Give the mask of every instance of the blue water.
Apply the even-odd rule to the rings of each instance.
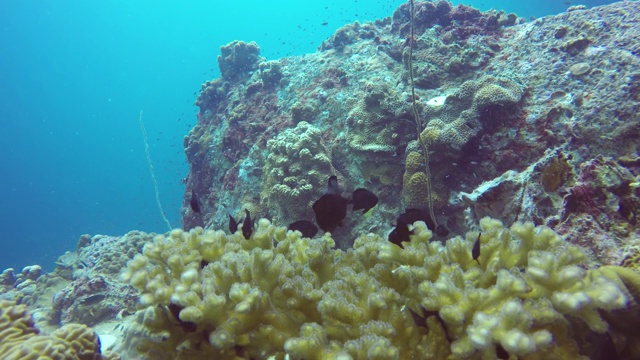
[[[184,187],[180,181],[188,172],[182,146],[183,137],[194,124],[196,109],[193,104],[202,82],[219,76],[216,59],[220,46],[236,39],[257,41],[268,59],[311,52],[340,26],[355,20],[370,20],[391,15],[394,9],[406,1],[378,0],[187,1],[87,1],[83,0],[3,2],[0,6],[0,211],[1,238],[0,269],[38,263],[51,270],[56,258],[68,250],[74,250],[79,236],[84,233],[119,235],[133,229],[162,232],[167,228],[157,208],[138,119],[142,109],[162,203],[167,217],[173,226],[180,226],[180,209]],[[565,1],[480,1],[466,2],[482,9],[499,8],[527,17],[558,13],[567,8]],[[589,6],[604,4],[608,1],[580,1]]]

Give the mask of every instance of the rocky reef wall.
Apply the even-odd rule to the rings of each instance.
[[[363,186],[379,195],[380,204],[369,217],[354,215],[332,234],[339,244],[364,231],[388,231],[398,213],[408,206],[424,207],[431,199],[439,223],[445,224],[454,232],[463,233],[482,216],[491,216],[509,223],[519,220],[547,225],[588,246],[593,261],[612,263],[622,261],[625,244],[636,243],[639,237],[636,217],[639,200],[637,181],[640,162],[638,152],[640,83],[637,34],[640,30],[637,2],[623,2],[592,9],[575,6],[565,13],[526,22],[514,15],[495,11],[481,12],[470,7],[439,1],[415,3],[415,37],[410,39],[410,4],[401,5],[391,17],[379,21],[347,24],[319,46],[317,53],[268,61],[259,56],[259,44],[236,41],[224,46],[218,59],[222,77],[204,83],[198,98],[198,123],[185,139],[185,151],[191,167],[187,180],[187,193],[182,211],[184,228],[203,226],[221,228],[226,224],[227,214],[240,215],[245,208],[282,226],[299,219],[312,219],[311,205],[325,190],[326,177],[335,173],[346,192]],[[412,66],[414,71],[418,124],[413,116],[409,64],[410,44],[413,48]],[[422,149],[417,144],[418,135],[428,146],[431,176],[425,177]],[[188,208],[192,189],[202,199],[202,214]],[[588,241],[576,233],[576,228],[594,238]],[[606,237],[600,246],[591,245],[596,237]],[[616,177],[616,185],[604,184],[612,177]],[[431,192],[425,191],[430,180]]]

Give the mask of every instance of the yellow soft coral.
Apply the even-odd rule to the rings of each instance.
[[[68,324],[48,335],[39,335],[38,330],[33,327],[33,323],[25,305],[18,305],[10,301],[0,300],[0,358],[4,360],[48,360],[97,360],[102,359],[98,337],[92,329],[81,324]]]

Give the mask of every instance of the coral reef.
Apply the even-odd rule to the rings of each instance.
[[[42,335],[33,325],[31,318],[24,305],[17,305],[9,301],[0,300],[0,332],[2,339],[0,343],[0,357],[5,360],[34,359],[85,360],[120,359],[115,356],[102,356],[100,352],[100,343],[97,336],[92,329],[80,324],[72,324],[66,325],[48,335]]]
[[[311,205],[326,189],[327,174],[333,173],[327,151],[324,147],[320,130],[306,122],[302,121],[293,129],[286,130],[267,143],[267,157],[263,171],[262,202],[266,204],[273,219],[279,223],[288,224],[302,218],[312,218]]]
[[[508,78],[498,78],[491,76],[486,76],[476,80],[465,81],[456,91],[446,97],[442,106],[426,106],[425,111],[426,126],[420,135],[424,143],[430,145],[437,143],[448,144],[457,149],[462,148],[470,139],[478,134],[483,128],[494,129],[498,124],[492,123],[495,119],[490,116],[480,116],[486,112],[491,112],[493,107],[498,107],[502,108],[517,104],[521,99],[524,93],[524,88],[514,81]]]
[[[621,358],[639,359],[640,241],[638,218],[640,203],[639,117],[640,83],[637,34],[640,30],[640,3],[628,1],[590,9],[575,5],[565,13],[525,23],[514,14],[479,10],[441,0],[415,3],[415,37],[411,38],[409,4],[403,4],[387,19],[343,25],[312,54],[265,61],[257,44],[235,41],[221,48],[218,63],[222,77],[205,81],[197,98],[197,124],[183,141],[189,166],[182,212],[184,229],[157,236],[136,232],[120,237],[82,235],[76,250],[59,257],[55,271],[44,275],[37,266],[2,271],[0,280],[1,303],[0,332],[11,335],[19,322],[20,335],[0,344],[0,358],[39,356],[22,349],[66,349],[68,358],[97,358],[95,334],[70,322],[94,323],[106,340],[115,335],[131,357],[166,358],[326,358],[382,359],[505,358],[532,359],[594,357],[609,345]],[[348,217],[343,228],[310,240],[278,226],[312,216],[310,204],[325,190],[327,175],[338,175],[343,191],[361,186],[376,192],[381,202],[373,211]],[[385,240],[392,223],[404,206],[424,208],[431,199],[437,219],[456,235],[445,242],[433,241],[423,222],[410,225],[411,237],[401,248]],[[229,214],[236,215],[246,208],[260,220],[252,238],[210,230],[226,228]],[[87,357],[77,352],[80,346],[61,333],[86,333]],[[415,73],[417,125],[411,112],[409,69]],[[200,197],[201,213],[192,212],[188,201],[192,192]],[[424,156],[429,155],[432,192],[427,192]],[[129,262],[121,276],[132,285],[118,283],[113,277]],[[37,335],[30,322],[51,335]],[[142,310],[127,317],[138,300]],[[30,321],[23,305],[35,310]],[[418,143],[418,136],[427,146],[428,155]]]
[[[582,338],[573,327],[587,327],[596,336],[610,330],[604,314],[625,307],[639,291],[640,275],[599,270],[582,269],[587,256],[579,247],[568,244],[548,227],[536,227],[531,223],[517,223],[506,229],[499,221],[486,218],[480,221],[480,231],[448,240],[446,244],[430,241],[432,235],[423,222],[415,222],[410,240],[403,249],[374,234],[363,235],[356,240],[353,248],[346,251],[332,249],[335,243],[329,235],[315,239],[301,238],[299,232],[289,232],[262,219],[252,237],[247,241],[241,234],[226,235],[221,231],[194,229],[189,232],[174,230],[167,236],[159,236],[128,264],[121,277],[140,290],[142,308],[137,319],[148,331],[139,350],[144,353],[161,350],[171,356],[190,359],[281,356],[287,354],[295,358],[321,359],[331,357],[394,359],[400,358],[495,357],[502,351],[522,358],[581,357]],[[476,255],[470,250],[477,241],[481,249]]]
[[[283,217],[283,207],[264,193],[269,140],[305,121],[319,130],[331,170],[344,178],[347,186],[364,186],[380,195],[383,205],[356,226],[349,223],[332,236],[354,239],[359,232],[383,230],[382,224],[390,224],[406,204],[422,207],[430,195],[438,222],[461,234],[486,214],[509,223],[521,219],[549,225],[568,235],[572,231],[561,228],[564,199],[579,175],[581,163],[592,161],[598,154],[615,159],[638,154],[640,83],[635,69],[640,67],[639,59],[630,55],[640,51],[633,35],[640,32],[638,3],[623,2],[590,9],[578,9],[526,23],[514,15],[496,11],[481,12],[471,7],[441,1],[415,2],[415,37],[409,40],[410,20],[409,3],[402,4],[389,19],[343,25],[312,54],[262,62],[257,51],[243,52],[247,65],[237,66],[231,52],[235,45],[229,44],[221,55],[226,74],[205,83],[198,99],[198,124],[185,139],[185,149],[191,169],[187,177],[182,227],[222,228],[227,222],[227,213],[236,214],[249,207],[278,222],[299,215],[309,218],[300,208]],[[584,229],[588,238],[603,237],[603,242],[583,241],[591,260],[613,264],[620,260],[627,244],[640,242],[633,222],[636,206],[625,203],[623,213],[612,226],[598,226],[584,216],[566,227]],[[423,151],[414,146],[418,130],[429,149],[431,194],[426,194],[424,169],[417,171],[401,165],[411,163],[410,153]],[[414,48],[412,58],[419,123],[416,127],[411,110],[408,59],[410,46]],[[493,180],[503,184],[483,196],[480,202],[462,200],[462,193],[484,192]],[[188,202],[190,191],[196,191],[203,205],[201,215],[190,212]],[[549,154],[547,150],[560,151],[562,160]]]
[[[220,48],[221,53],[218,57],[218,63],[222,77],[225,79],[235,79],[240,76],[245,75],[254,70],[258,67],[258,63],[263,59],[259,56],[260,52],[260,47],[254,42],[248,43],[236,40]]]
[[[384,83],[380,84],[374,78],[373,81],[367,84],[362,100],[349,112],[347,119],[349,126],[349,146],[355,150],[369,152],[389,152],[394,153],[398,151],[398,147],[410,140],[414,132],[406,131],[411,120],[411,112],[410,103],[394,90]]]

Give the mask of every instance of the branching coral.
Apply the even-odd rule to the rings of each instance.
[[[365,358],[368,353],[375,358],[395,358],[416,355],[410,344],[419,342],[418,331],[407,329],[410,319],[401,311],[402,299],[398,293],[378,282],[368,273],[373,270],[359,264],[358,255],[351,250],[347,253],[331,249],[335,242],[328,236],[312,240],[274,226],[263,219],[252,237],[248,241],[239,233],[227,236],[221,231],[204,231],[198,228],[187,233],[176,229],[167,237],[159,236],[131,261],[122,277],[141,291],[141,304],[146,307],[139,319],[161,343],[149,342],[140,349],[146,352],[159,348],[177,358],[191,359],[218,358],[234,358],[239,355],[258,358],[287,353],[297,358],[321,359],[323,354],[348,354],[355,358]],[[169,311],[171,307],[179,309],[178,318]]]
[[[579,267],[587,256],[578,248],[566,243],[549,228],[517,223],[509,229],[496,220],[485,218],[480,222],[481,236],[476,232],[451,239],[445,244],[430,241],[431,233],[422,222],[414,223],[414,234],[403,249],[374,234],[360,236],[349,251],[333,250],[334,242],[329,234],[317,239],[300,238],[300,233],[273,226],[266,220],[260,220],[255,234],[247,241],[240,233],[226,235],[221,231],[194,229],[189,232],[174,230],[167,236],[159,236],[129,263],[121,277],[141,291],[142,311],[138,317],[151,333],[141,352],[162,351],[175,358],[190,359],[283,356],[310,359],[338,358],[373,359],[419,358],[423,359],[462,358],[495,358],[500,350],[523,359],[558,358],[581,358],[572,327],[577,326],[602,334],[610,327],[601,314],[625,307],[631,294],[638,294],[638,282]],[[470,249],[478,238],[480,242],[480,254],[475,261]]]
[[[399,280],[410,278],[412,283],[417,284],[418,306],[442,320],[451,343],[451,353],[457,357],[470,357],[495,358],[500,348],[524,358],[556,358],[561,354],[574,358],[580,357],[575,341],[568,337],[571,325],[566,318],[577,318],[594,332],[602,333],[609,328],[598,310],[611,311],[625,306],[628,298],[617,284],[596,271],[585,271],[580,266],[586,259],[586,255],[577,247],[566,243],[548,227],[535,227],[530,223],[516,223],[508,230],[498,221],[487,218],[480,221],[481,233],[468,233],[465,239],[458,237],[448,240],[445,247],[438,242],[427,242],[432,235],[418,222],[411,244],[402,249],[391,244],[383,245],[380,258],[399,264],[394,273]],[[475,261],[470,250],[476,241],[480,242],[481,253]],[[417,257],[417,252],[425,255]]]

